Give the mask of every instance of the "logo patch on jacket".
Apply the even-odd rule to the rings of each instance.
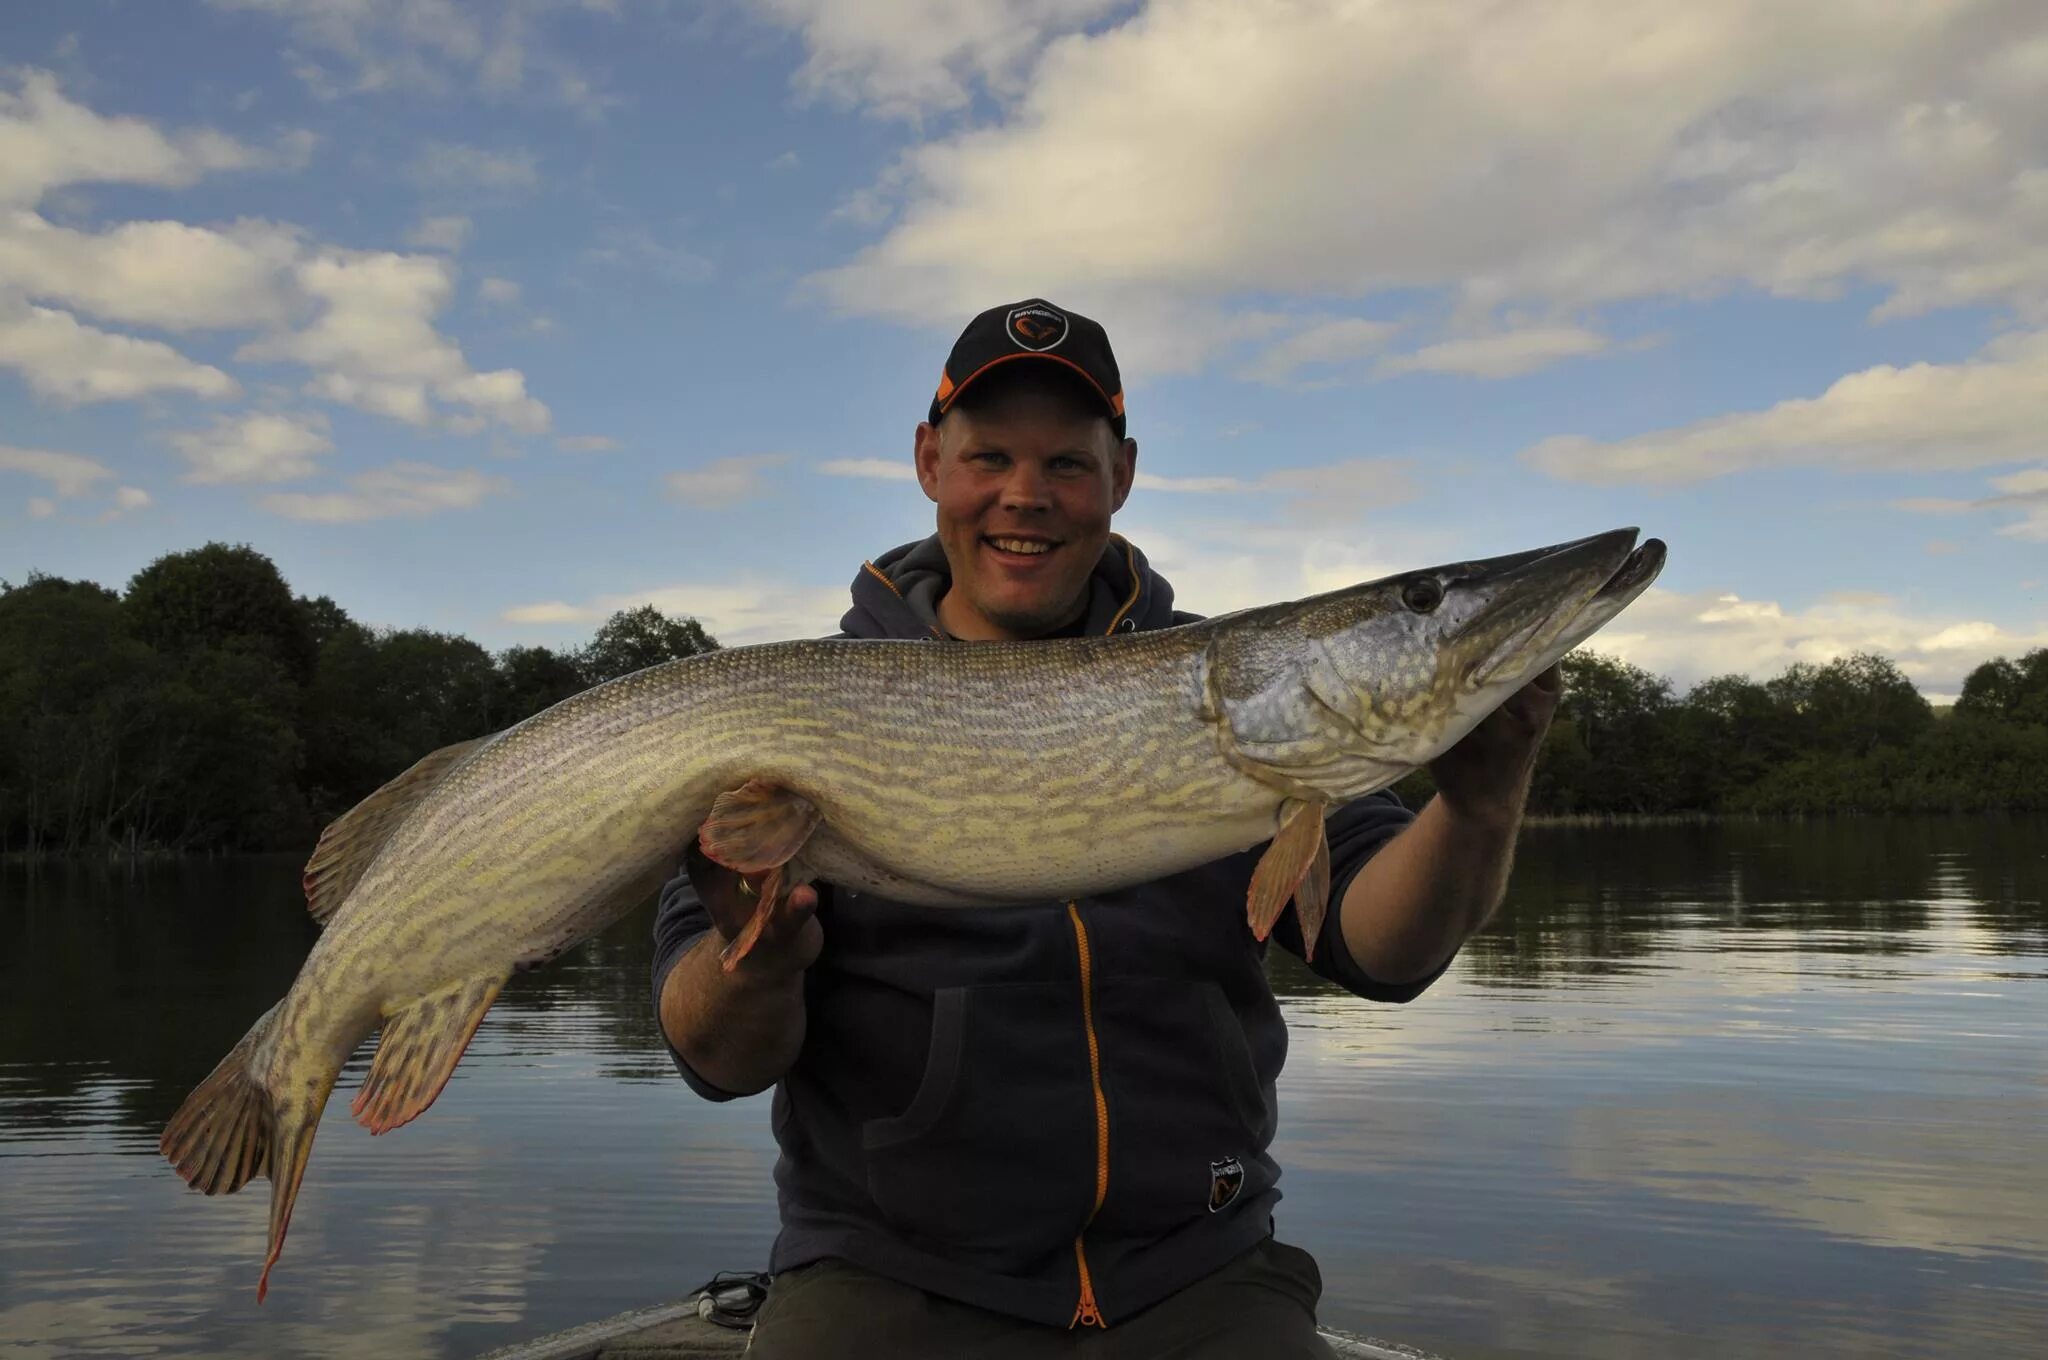
[[[1208,1210],[1213,1213],[1219,1211],[1233,1201],[1240,1192],[1244,1178],[1244,1169],[1240,1161],[1233,1156],[1210,1162],[1211,1183]]]

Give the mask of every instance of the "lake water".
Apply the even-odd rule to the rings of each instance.
[[[1316,1252],[1327,1281],[1323,1321],[1453,1357],[2042,1356],[2048,1344],[2048,822],[1973,820],[1529,831],[1505,911],[1432,991],[1408,1007],[1377,1007],[1334,992],[1284,956],[1271,969],[1294,1035],[1283,1081],[1281,1236]],[[0,1352],[12,1357],[95,1355],[459,1356],[680,1294],[722,1268],[760,1268],[774,1230],[766,1097],[714,1107],[691,1097],[660,1050],[648,1004],[646,915],[507,987],[440,1103],[420,1122],[373,1140],[343,1108],[363,1064],[352,1064],[324,1125],[269,1303],[255,1305],[268,1185],[211,1201],[185,1189],[154,1151],[158,1133],[183,1096],[288,984],[314,935],[298,904],[296,864],[273,860],[159,865],[136,872],[0,868]]]

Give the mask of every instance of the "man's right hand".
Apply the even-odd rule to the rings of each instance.
[[[780,1078],[797,1059],[805,1035],[804,974],[822,951],[822,928],[816,917],[819,891],[808,884],[783,895],[751,950],[728,972],[720,957],[753,916],[759,900],[742,889],[743,876],[706,858],[693,837],[684,857],[685,870],[713,925],[672,967],[660,993],[659,1016],[664,1035],[702,1079],[723,1090],[741,1096],[764,1090]]]
[[[822,948],[822,929],[816,917],[820,897],[815,886],[806,884],[785,892],[769,909],[770,915],[754,945],[733,971],[763,978],[800,974],[815,962]],[[709,860],[693,836],[685,855],[686,872],[723,946],[736,940],[762,904],[756,893],[764,874],[743,875]]]

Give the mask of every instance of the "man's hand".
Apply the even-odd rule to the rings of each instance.
[[[814,885],[801,885],[781,895],[754,945],[734,971],[766,977],[800,974],[814,962],[822,949],[822,930],[815,916],[820,897]],[[762,904],[756,893],[764,874],[743,875],[710,861],[693,836],[685,857],[685,866],[693,886],[723,944],[734,942]]]
[[[1535,761],[1562,694],[1562,672],[1555,665],[1533,679],[1429,766],[1439,791],[1415,821],[1375,854],[1353,879],[1338,908],[1347,950],[1367,974],[1388,983],[1414,982],[1436,971],[1491,915],[1501,902],[1512,861],[1514,844]]]
[[[693,836],[684,858],[686,871],[713,926],[671,969],[659,997],[659,1017],[664,1034],[697,1074],[714,1086],[737,1095],[753,1094],[777,1082],[798,1057],[805,1035],[804,974],[822,950],[822,928],[815,914],[820,901],[817,889],[807,884],[785,894],[771,908],[771,914],[753,948],[728,972],[721,957],[754,915],[760,899],[749,891],[763,875],[743,876],[708,859]]]
[[[1494,825],[1519,821],[1538,753],[1562,695],[1562,669],[1555,664],[1531,680],[1428,767],[1440,796],[1458,815]]]

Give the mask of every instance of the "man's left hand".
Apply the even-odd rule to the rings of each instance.
[[[1563,693],[1561,668],[1555,664],[1530,681],[1427,767],[1440,795],[1458,813],[1488,822],[1511,823],[1519,819],[1538,752]]]

